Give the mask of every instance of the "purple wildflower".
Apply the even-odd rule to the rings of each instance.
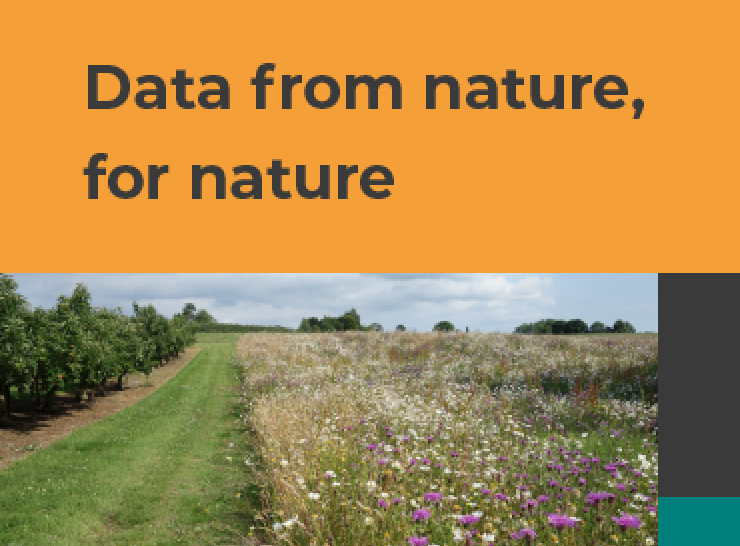
[[[586,501],[590,504],[598,504],[599,502],[607,499],[611,501],[612,499],[616,498],[615,495],[601,491],[603,492],[596,492],[598,493],[591,492],[587,494]]]
[[[413,536],[408,539],[408,543],[412,546],[426,546],[428,543],[428,539],[425,537],[421,537]]]
[[[377,449],[377,444],[368,444],[367,447],[367,449],[373,451]]]
[[[533,538],[537,536],[533,529],[524,528],[519,532],[514,532],[510,533],[511,538],[516,540],[524,538],[527,538],[528,541]]]
[[[378,499],[377,504],[378,502],[378,507],[383,508],[387,508],[387,502],[383,499]]]
[[[577,521],[575,518],[571,518],[566,515],[556,514],[548,514],[548,519],[549,525],[559,530],[565,527],[574,527]]]
[[[612,516],[612,520],[619,524],[622,530],[625,531],[628,527],[637,528],[641,526],[641,523],[638,517],[626,514],[624,514],[620,517]]]
[[[418,521],[422,521],[427,519],[432,516],[431,515],[431,511],[430,511],[426,509],[421,509],[414,511],[412,518],[413,520]]]
[[[471,515],[467,515],[465,516],[460,516],[458,519],[459,522],[466,525],[469,524],[473,524],[478,522],[480,518],[477,516]]]
[[[434,502],[438,502],[442,499],[443,495],[441,493],[435,492],[432,492],[424,494],[424,500]]]

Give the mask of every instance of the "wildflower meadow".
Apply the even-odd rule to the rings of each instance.
[[[260,454],[246,461],[264,482],[263,509],[257,520],[272,543],[319,546],[398,546],[518,544],[527,545],[655,545],[658,540],[658,335],[566,336],[441,333],[346,332],[317,334],[249,334],[240,339],[236,359],[245,371],[242,418],[256,432]]]

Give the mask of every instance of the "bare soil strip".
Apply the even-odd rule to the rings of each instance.
[[[73,393],[59,393],[55,399],[57,410],[50,414],[34,413],[33,402],[23,403],[15,402],[12,409],[12,418],[10,424],[0,425],[0,472],[14,462],[67,436],[76,430],[91,424],[134,404],[151,394],[173,377],[183,368],[201,351],[202,347],[190,347],[183,353],[166,364],[157,368],[147,378],[143,373],[133,374],[124,378],[124,391],[110,390],[104,396],[96,395],[93,402],[77,402]],[[115,389],[116,381],[112,380],[111,387]]]

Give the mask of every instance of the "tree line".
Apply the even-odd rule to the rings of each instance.
[[[73,384],[76,388],[78,401],[88,395],[88,389],[98,388],[104,396],[106,380],[117,377],[119,390],[123,388],[123,376],[133,372],[151,373],[152,369],[176,356],[195,341],[195,325],[180,315],[168,320],[151,305],[143,307],[133,302],[133,317],[126,316],[121,308],[111,309],[91,307],[91,295],[84,284],[78,284],[71,296],[60,295],[53,309],[32,308],[30,304],[17,290],[17,284],[10,275],[0,274],[0,392],[3,396],[6,417],[10,417],[11,401],[11,388],[30,394],[39,406],[46,410],[52,408],[54,393]]]
[[[637,333],[636,329],[628,322],[620,319],[616,320],[612,326],[607,326],[603,323],[599,321],[593,322],[590,326],[581,319],[561,320],[548,318],[532,323],[526,323],[522,324],[516,328],[514,333],[527,334],[597,334],[620,333]]]
[[[383,327],[378,323],[373,323],[365,326],[361,324],[360,316],[354,307],[339,317],[324,316],[322,319],[315,317],[303,318],[297,332],[307,333],[349,331],[383,331]]]
[[[259,333],[263,332],[282,333],[294,332],[294,329],[278,326],[245,325],[239,324],[219,323],[207,310],[203,309],[198,310],[194,303],[186,303],[181,313],[175,315],[175,318],[181,317],[193,325],[197,333]]]

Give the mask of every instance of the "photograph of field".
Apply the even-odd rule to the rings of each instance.
[[[0,545],[79,545],[403,546],[458,545],[654,545],[658,543],[658,339],[657,310],[650,277],[441,275],[42,275],[0,276]],[[613,315],[630,307],[634,312],[614,321]]]
[[[272,542],[303,544],[580,544],[655,544],[657,540],[658,452],[658,415],[657,392],[658,342],[656,335],[575,337],[445,333],[343,333],[295,335],[273,334],[244,336],[238,343],[237,361],[245,370],[245,418],[251,420],[260,440],[265,485],[274,491],[265,520],[272,522]]]

